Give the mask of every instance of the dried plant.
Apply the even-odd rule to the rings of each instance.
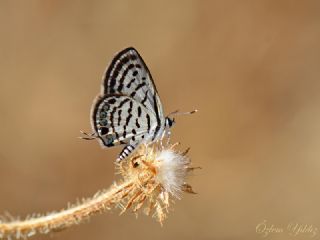
[[[121,208],[121,214],[130,209],[135,213],[137,213],[142,210],[146,214],[155,217],[162,224],[166,217],[171,203],[176,199],[180,198],[182,192],[194,193],[190,185],[184,182],[189,172],[195,168],[190,167],[191,161],[187,154],[188,150],[181,152],[177,150],[177,144],[165,144],[164,145],[162,141],[147,145],[143,145],[129,158],[116,165],[117,171],[122,177],[118,184],[114,184],[107,190],[100,191],[91,198],[82,200],[82,202],[71,206],[58,212],[54,212],[44,215],[32,215],[23,220],[14,219],[8,215],[3,217],[0,221],[0,238],[17,239],[29,237],[39,233],[44,234],[55,231],[60,231],[69,227],[83,222],[93,215],[104,212],[116,207]]]

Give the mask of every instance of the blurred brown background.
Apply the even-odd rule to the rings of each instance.
[[[115,179],[113,162],[121,148],[102,150],[96,141],[87,142],[77,139],[80,129],[90,131],[89,114],[92,101],[99,92],[102,74],[115,53],[128,46],[135,46],[144,58],[152,73],[167,113],[178,109],[185,111],[196,108],[200,110],[198,114],[179,118],[173,132],[173,140],[182,142],[183,147],[191,146],[190,155],[195,166],[203,166],[188,179],[198,194],[184,196],[182,200],[177,201],[163,228],[154,220],[141,214],[137,220],[131,213],[119,217],[117,210],[93,218],[90,222],[53,235],[51,239],[166,239],[261,239],[255,227],[265,219],[269,225],[285,228],[290,223],[308,224],[319,229],[316,239],[320,237],[320,147],[320,1],[158,1],[52,1],[20,1],[0,0],[0,128],[0,212],[7,210],[15,216],[61,209],[78,198],[92,196],[97,190],[108,187]],[[311,235],[306,233],[294,237],[286,233],[269,235],[266,239],[309,239]],[[50,239],[48,236],[39,236],[32,239]]]

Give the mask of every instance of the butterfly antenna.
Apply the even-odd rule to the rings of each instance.
[[[80,133],[86,136],[82,136],[78,137],[78,138],[86,140],[93,140],[97,138],[97,136],[95,132],[94,133],[90,133],[90,134],[85,132],[81,130]]]
[[[171,116],[184,115],[194,114],[195,113],[199,111],[196,109],[188,112],[179,112],[179,110],[177,110],[173,112],[172,112],[167,116]]]

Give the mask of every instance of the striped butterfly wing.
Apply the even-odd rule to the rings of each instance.
[[[149,110],[145,108],[142,104],[127,96],[114,94],[115,95],[106,95],[98,100],[96,107],[93,113],[94,128],[102,142],[104,146],[109,147],[121,144],[126,144],[133,143],[142,141],[151,127],[151,122],[156,120]]]
[[[154,140],[164,124],[165,119],[163,115],[162,105],[150,73],[146,65],[136,50],[132,48],[127,48],[116,55],[106,72],[102,88],[102,96],[98,97],[97,102],[93,105],[92,118],[92,125],[100,140],[103,146],[109,147],[121,144],[127,145],[122,151],[118,160],[122,159],[129,155],[143,140]]]
[[[137,101],[143,105],[148,109],[153,112],[157,119],[160,126],[160,121],[164,119],[162,105],[155,85],[149,70],[142,58],[137,51],[133,48],[126,48],[115,56],[105,74],[102,88],[102,92],[104,95],[109,94],[121,94],[129,96]]]

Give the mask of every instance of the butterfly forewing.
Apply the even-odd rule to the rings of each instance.
[[[161,103],[158,95],[157,90],[152,78],[151,74],[143,60],[137,51],[133,48],[127,48],[116,55],[106,73],[104,78],[102,90],[103,90],[103,94],[113,94],[117,93],[126,95],[131,97],[142,104],[148,109],[158,111],[160,117],[163,117],[163,112]]]

